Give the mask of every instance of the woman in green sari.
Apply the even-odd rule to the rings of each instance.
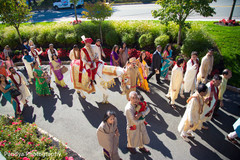
[[[42,66],[39,66],[37,62],[33,62],[33,68],[34,66],[33,72],[35,79],[36,93],[40,96],[47,96],[51,95],[51,93],[49,87],[47,83],[47,78],[48,77],[44,76],[44,73],[41,67]]]

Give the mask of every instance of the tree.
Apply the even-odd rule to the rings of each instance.
[[[84,3],[84,8],[88,11],[83,11],[82,13],[84,18],[92,19],[90,20],[93,22],[99,24],[100,36],[102,42],[103,42],[102,33],[102,26],[101,26],[103,21],[108,17],[110,17],[113,13],[112,6],[111,4],[107,4],[104,0],[104,2],[101,2],[99,1],[95,3],[87,2]]]
[[[77,14],[76,7],[78,3],[79,0],[70,0],[71,2],[72,4],[73,2],[75,13],[76,24],[77,22],[78,24]]]
[[[159,20],[161,20],[161,23],[168,24],[168,22],[172,21],[178,24],[179,26],[178,36],[177,43],[179,46],[181,43],[181,38],[182,30],[187,27],[189,27],[189,24],[185,22],[186,18],[194,11],[205,17],[212,16],[215,14],[214,8],[212,8],[209,6],[212,2],[217,0],[158,0],[156,3],[160,5],[162,9],[157,10],[153,10],[152,13],[153,17],[155,18],[159,17]]]
[[[236,0],[233,0],[233,3],[232,8],[230,13],[229,20],[232,20],[232,17],[235,6],[236,2]]]
[[[29,20],[31,17],[30,13],[31,9],[29,9],[27,3],[26,5],[26,0],[1,0],[0,3],[0,21],[2,21],[2,22],[10,25],[14,27],[17,31],[21,45],[22,43],[22,41],[21,36],[19,30],[20,24]]]

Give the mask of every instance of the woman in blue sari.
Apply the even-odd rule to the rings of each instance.
[[[167,44],[165,48],[162,56],[163,58],[163,65],[161,69],[161,77],[162,77],[166,80],[168,80],[168,75],[169,67],[171,67],[173,63],[173,62],[170,58],[172,57],[172,53],[171,44]]]
[[[15,88],[13,83],[9,80],[9,82],[4,75],[0,74],[0,90],[3,94],[3,95],[7,101],[11,103],[14,109],[16,115],[20,115],[22,113],[20,108],[20,104],[17,98],[16,96],[16,98],[12,98],[11,93],[10,93],[12,89],[14,89]]]

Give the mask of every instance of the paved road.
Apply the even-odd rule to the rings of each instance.
[[[146,121],[150,124],[147,128],[151,141],[147,146],[150,150],[152,154],[148,156],[139,152],[135,155],[131,155],[126,149],[126,120],[123,112],[127,101],[125,97],[119,93],[120,90],[118,85],[111,89],[109,99],[110,104],[101,104],[102,95],[97,88],[96,94],[87,95],[86,100],[79,98],[77,94],[74,90],[70,78],[69,72],[67,72],[64,77],[65,82],[69,85],[69,89],[58,88],[53,81],[52,86],[54,89],[54,95],[50,97],[40,97],[36,95],[34,85],[31,86],[31,92],[33,96],[29,103],[30,107],[26,108],[23,113],[25,120],[29,122],[34,122],[40,127],[61,140],[68,143],[71,148],[88,160],[103,160],[102,150],[97,141],[96,130],[102,119],[105,112],[109,109],[113,110],[117,113],[118,123],[120,134],[119,155],[125,160],[141,160],[145,159],[150,160],[155,160],[172,159],[177,160],[208,159],[215,160],[222,159],[226,160],[228,159],[235,160],[239,159],[240,153],[240,146],[235,146],[226,139],[225,135],[233,130],[232,125],[240,115],[240,95],[229,91],[224,97],[226,106],[219,111],[220,116],[209,123],[208,125],[210,129],[206,131],[197,131],[195,139],[191,139],[191,143],[186,143],[180,138],[177,127],[185,110],[186,99],[179,98],[176,102],[177,106],[176,112],[169,106],[164,96],[167,92],[168,88],[167,82],[160,86],[155,83],[154,76],[150,81],[151,93],[146,93],[138,90],[149,104],[151,108],[150,114],[146,117]],[[4,99],[0,98],[0,113],[13,115],[13,107]],[[25,75],[27,73],[20,67]]]
[[[113,6],[114,13],[113,14],[108,20],[156,20],[156,19],[152,17],[151,12],[153,10],[159,9],[161,7],[159,5],[153,4],[136,4],[134,5],[117,5]],[[62,10],[54,11],[56,10],[38,11],[34,12],[33,18],[29,21],[33,22],[54,21],[73,21],[74,19],[74,10],[72,9],[60,9]],[[200,14],[193,13],[189,16],[187,20],[200,20],[204,21],[213,20],[218,20],[225,18],[226,20],[229,16],[231,9],[232,4],[232,0],[217,0],[217,2],[212,3],[211,6],[215,8],[216,13],[217,14],[212,17],[210,17],[206,18],[199,15]],[[234,19],[240,20],[240,0],[237,0],[233,16],[233,20]],[[80,7],[77,11],[78,17],[81,17],[81,12],[84,10]],[[84,20],[86,19],[81,19]]]

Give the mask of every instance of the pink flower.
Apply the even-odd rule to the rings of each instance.
[[[29,158],[25,157],[24,156],[23,160],[31,160]]]
[[[11,144],[11,142],[8,143]]]
[[[34,157],[34,155],[29,155],[32,157]]]
[[[53,149],[53,147],[50,147],[50,149]]]
[[[29,142],[26,144],[32,145],[33,143],[34,142]]]
[[[9,137],[11,134],[8,134]]]

